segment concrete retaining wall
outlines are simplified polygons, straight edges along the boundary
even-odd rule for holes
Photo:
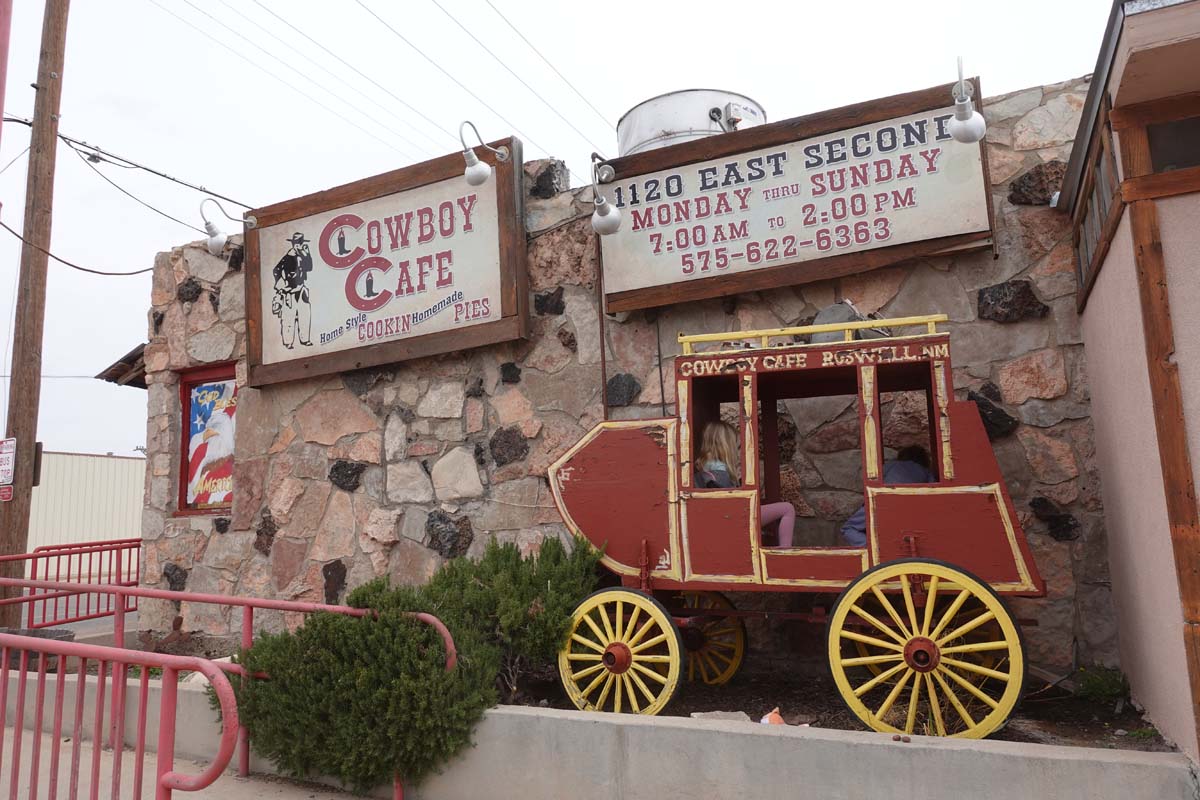
[[[1015,798],[1113,800],[1193,800],[1200,796],[1200,779],[1184,755],[916,737],[906,744],[881,734],[665,717],[645,718],[502,706],[488,711],[474,734],[475,745],[446,766],[446,770],[405,794],[411,800],[456,800],[473,797],[518,797],[528,800],[599,800],[811,797],[826,800],[879,799],[962,800],[1002,795]],[[179,757],[208,761],[214,754],[220,730],[202,687],[180,686],[176,748]],[[127,698],[126,742],[132,744],[136,733],[136,693]],[[16,702],[16,676],[11,676],[6,720],[11,724]],[[50,730],[50,712],[56,675],[48,676],[45,730]],[[95,678],[85,699],[85,720],[93,719]],[[157,718],[149,714],[147,735],[151,748],[157,739]],[[26,727],[32,726],[34,695],[30,690],[26,702]],[[75,677],[65,687],[67,707],[73,709]],[[270,773],[271,764],[254,757],[251,770]],[[158,681],[153,681],[150,709],[158,707]],[[390,789],[381,787],[373,796],[391,798]]]

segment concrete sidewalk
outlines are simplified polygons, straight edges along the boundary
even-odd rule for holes
[[[314,784],[298,784],[273,776],[254,775],[248,778],[240,778],[230,771],[219,777],[209,788],[195,792],[175,791],[175,797],[211,800],[345,800],[355,796]],[[22,741],[22,773],[17,796],[28,797],[34,740],[33,731],[25,730]],[[38,796],[46,796],[51,752],[50,734],[42,734],[39,759]],[[123,754],[119,797],[133,799],[134,751],[127,747]],[[102,749],[100,756],[99,797],[112,797],[113,752]],[[64,797],[70,784],[71,744],[65,737],[60,748],[59,779],[59,794]],[[83,797],[91,787],[92,742],[85,741],[81,749],[79,786]],[[143,771],[142,798],[153,798],[155,791],[156,754],[147,751]],[[180,758],[173,765],[176,772],[199,775],[208,765]],[[5,756],[11,759],[12,727],[5,727]],[[10,766],[6,763],[3,770],[3,783],[8,784]]]

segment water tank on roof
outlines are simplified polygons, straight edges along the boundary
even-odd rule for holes
[[[622,116],[617,125],[619,155],[624,156],[719,134],[761,125],[767,121],[763,107],[752,99],[739,93],[709,89],[690,89],[660,95],[637,104]]]

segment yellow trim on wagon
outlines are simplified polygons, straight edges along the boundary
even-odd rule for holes
[[[770,347],[769,339],[773,337],[791,336],[835,332],[850,332],[863,329],[905,327],[923,325],[927,327],[927,334],[937,334],[937,323],[948,321],[948,316],[944,314],[929,315],[872,320],[856,321],[771,329],[762,329],[691,335],[678,334],[677,339],[683,346],[683,355],[694,355],[693,345],[697,343],[722,342],[740,342],[746,340],[759,340],[759,346],[746,349],[765,349]],[[898,337],[880,337],[885,340]]]
[[[799,579],[771,578],[768,573],[767,557],[771,555],[820,557],[825,556],[849,556],[858,555],[861,560],[861,572],[865,572],[869,567],[869,557],[866,548],[840,548],[828,547],[778,548],[761,548],[760,554],[763,584],[768,585],[801,586],[820,588],[845,588],[854,578],[839,580],[804,578]]]
[[[988,582],[994,590],[1004,592],[1031,592],[1037,590],[1024,557],[1021,551],[1013,522],[1009,514],[1000,485],[996,483],[974,486],[940,486],[928,485],[867,487],[867,498],[869,541],[872,564],[880,563],[879,545],[875,522],[876,513],[875,498],[881,494],[907,495],[970,494],[990,494],[994,496],[1020,581]]]

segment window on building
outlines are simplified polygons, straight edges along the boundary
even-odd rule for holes
[[[1079,286],[1085,293],[1099,264],[1106,241],[1106,235],[1111,238],[1110,217],[1119,189],[1112,139],[1105,113],[1096,136],[1096,142],[1085,170],[1083,202],[1076,210],[1073,224]]]
[[[1146,129],[1154,173],[1159,173],[1200,166],[1200,116],[1148,125]]]
[[[218,511],[227,509],[232,505],[235,419],[237,400],[237,388],[232,365],[187,372],[181,376],[181,396],[182,422],[179,509],[181,513]]]

